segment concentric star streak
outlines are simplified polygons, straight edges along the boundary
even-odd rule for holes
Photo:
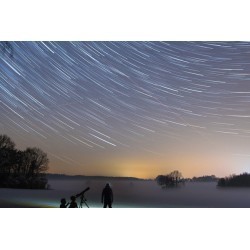
[[[9,135],[21,150],[29,146],[36,146],[47,152],[50,160],[50,172],[76,174],[151,177],[177,169],[187,176],[210,174],[222,175],[250,170],[250,42],[11,42],[13,57],[3,52],[0,58],[0,133]]]

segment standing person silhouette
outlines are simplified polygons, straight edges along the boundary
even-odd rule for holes
[[[107,206],[110,208],[112,208],[113,198],[113,192],[109,184],[107,183],[105,187],[102,192],[102,197],[101,202],[105,204],[104,205],[103,208],[107,208]]]
[[[76,201],[76,197],[75,196],[71,196],[71,200],[69,208],[78,208]]]

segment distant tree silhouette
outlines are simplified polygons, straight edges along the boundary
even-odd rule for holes
[[[35,148],[27,148],[23,153],[23,157],[22,161],[24,169],[23,169],[25,174],[29,177],[31,177],[38,174],[46,172],[48,169],[48,163],[49,161],[47,157],[47,154],[42,151],[41,149],[37,148],[33,147]]]
[[[0,135],[0,181],[2,182],[10,175],[12,167],[14,163],[15,147],[15,143],[6,135]]]
[[[207,176],[193,177],[191,180],[191,181],[198,182],[217,182],[218,180],[218,178],[214,175],[209,176],[205,175]]]
[[[218,186],[226,186],[226,179],[224,178],[220,178],[218,181]]]
[[[218,181],[218,186],[223,187],[250,187],[250,174],[248,173],[243,173],[239,175],[232,175],[228,177],[222,178],[221,177]]]
[[[176,185],[179,183],[182,177],[182,174],[178,171],[176,170],[172,172],[168,175],[173,179],[173,181],[175,184]]]
[[[179,185],[177,184],[183,183],[182,174],[178,171],[176,170],[166,175],[160,175],[156,177],[156,181],[160,186],[165,187],[174,187]]]
[[[47,180],[44,173],[48,170],[48,165],[49,161],[46,154],[41,149],[37,148],[28,148],[24,151],[22,151],[15,149],[15,143],[6,135],[0,135],[0,187],[6,187],[29,188],[45,188],[47,185]]]
[[[11,138],[6,135],[0,135],[0,149],[5,149],[3,148],[8,149],[13,149],[15,148],[15,144],[11,139]]]

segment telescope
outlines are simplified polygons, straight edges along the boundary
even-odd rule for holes
[[[84,195],[84,193],[88,191],[90,188],[88,187],[80,193],[74,196],[77,198],[82,195]]]
[[[84,197],[85,192],[86,192],[91,188],[88,187],[85,189],[80,193],[74,196],[77,198],[80,197],[81,198],[80,202],[80,206],[78,207],[82,208],[83,202],[89,209],[89,207],[86,201],[88,200]]]

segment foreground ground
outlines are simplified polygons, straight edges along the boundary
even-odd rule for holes
[[[250,207],[250,188],[218,188],[215,182],[209,183],[187,183],[183,186],[178,188],[163,189],[153,181],[133,181],[115,180],[110,183],[113,189],[114,195],[114,208],[128,207],[135,208],[151,208],[170,207],[174,208],[183,207],[196,207],[200,208],[203,207]],[[44,190],[0,189],[0,207],[5,207],[9,208],[14,207],[18,208],[25,207],[59,207],[61,198],[65,198],[68,202],[71,196],[79,193],[87,187],[91,187],[89,191],[85,193],[88,205],[92,208],[101,208],[101,193],[103,188],[107,181],[101,180],[93,180],[89,181],[79,180],[55,180],[51,179],[49,182],[51,186],[51,190]],[[80,200],[78,199],[78,205]]]

